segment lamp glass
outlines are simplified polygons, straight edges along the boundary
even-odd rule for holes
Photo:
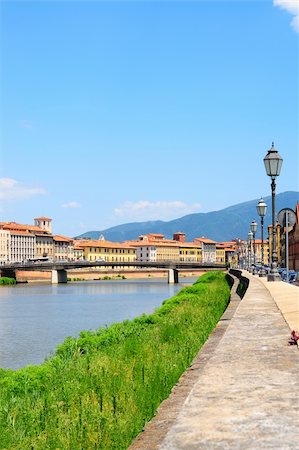
[[[250,226],[251,230],[252,233],[255,234],[257,230],[257,223],[256,221],[252,221]]]
[[[264,159],[264,163],[267,175],[271,177],[272,178],[279,176],[281,169],[283,160],[276,149],[274,147],[274,143],[272,143],[272,147],[271,148],[268,152]]]
[[[265,200],[261,199],[260,200],[257,206],[256,206],[258,214],[261,217],[265,217],[265,216],[267,212],[267,204],[263,201]]]

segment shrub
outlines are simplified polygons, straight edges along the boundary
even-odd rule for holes
[[[16,284],[16,279],[7,277],[0,277],[0,285],[12,285]]]

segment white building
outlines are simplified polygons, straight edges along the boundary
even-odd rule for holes
[[[197,243],[201,244],[202,254],[202,263],[207,263],[212,264],[216,263],[216,241],[211,240],[207,238],[201,237],[203,238],[198,238],[194,239],[194,242]]]
[[[18,262],[23,262],[27,260],[35,257],[36,238],[35,235],[27,231],[19,231],[15,230],[10,232],[10,243],[9,260],[11,263]]]
[[[10,232],[7,230],[0,229],[0,264],[8,263],[9,262],[10,248]]]

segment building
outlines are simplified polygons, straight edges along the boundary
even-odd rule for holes
[[[41,217],[39,218],[35,218],[34,220],[35,226],[43,230],[49,234],[52,234],[52,219],[50,218],[45,217]]]
[[[4,264],[9,262],[10,260],[11,236],[9,231],[1,228],[1,223],[0,226],[0,264]]]
[[[299,202],[297,202],[295,210],[296,218],[296,222],[293,226],[291,230],[290,229],[288,237],[289,245],[289,269],[294,270],[299,273]]]
[[[183,242],[185,243],[180,243],[179,249],[180,255],[180,261],[185,262],[194,262],[201,263],[202,261],[202,251],[201,244],[197,244],[194,242]]]
[[[54,242],[53,251],[54,261],[59,261],[64,260],[73,261],[75,260],[74,249],[73,239],[64,236],[58,235],[54,235],[53,238],[53,244]]]
[[[62,259],[75,260],[74,256],[73,239],[59,235],[53,236],[51,226],[52,219],[44,217],[34,218],[34,225],[21,224],[14,222],[4,222],[0,223],[0,262],[24,262],[28,260],[48,259],[49,260],[64,260]]]
[[[281,226],[278,224],[276,224],[276,244],[277,256],[277,260],[278,266],[280,266],[282,261],[281,254]],[[269,264],[271,264],[272,249],[273,245],[273,240],[272,225],[269,225],[268,228],[269,243],[268,241],[269,249]]]
[[[104,239],[100,239],[98,240],[80,240],[76,243],[76,247],[79,247],[83,249],[83,258],[87,261],[93,262],[94,261],[121,262],[136,262],[136,249],[127,243],[118,243],[107,241]]]
[[[163,234],[152,233],[145,235],[139,236],[139,239],[136,241],[128,241],[128,243],[136,249],[136,257],[137,261],[146,262],[171,261],[180,261],[180,244],[177,240],[171,239],[166,239]],[[181,235],[184,233],[177,233]]]
[[[216,263],[219,264],[225,264],[226,262],[226,248],[224,244],[218,243],[216,245]]]
[[[215,264],[216,262],[216,242],[207,238],[203,237],[199,238],[194,239],[194,242],[201,245],[202,255],[202,263],[205,264],[203,263]]]
[[[80,260],[84,260],[84,249],[80,242],[81,241],[74,240],[74,258],[76,261]]]
[[[13,263],[20,262],[24,262],[30,259],[34,258],[36,250],[36,238],[34,233],[31,228],[35,226],[25,225],[19,224],[15,222],[2,222],[1,225],[2,237],[3,241],[2,245],[8,245],[8,260],[5,262]]]
[[[35,253],[36,239],[34,234],[33,234],[28,231],[18,230],[14,230],[10,232],[10,241],[9,258],[9,262],[13,263],[18,262],[25,262],[30,259],[34,259]]]
[[[254,244],[255,246],[255,253],[256,263],[257,265],[261,265],[262,261],[262,240],[260,239],[255,239],[253,246]],[[265,265],[269,265],[269,244],[268,240],[264,240],[263,242],[264,262]]]

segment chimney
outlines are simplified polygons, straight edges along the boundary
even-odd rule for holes
[[[186,242],[186,237],[185,233],[181,232],[178,232],[173,234],[173,240],[183,243]]]

